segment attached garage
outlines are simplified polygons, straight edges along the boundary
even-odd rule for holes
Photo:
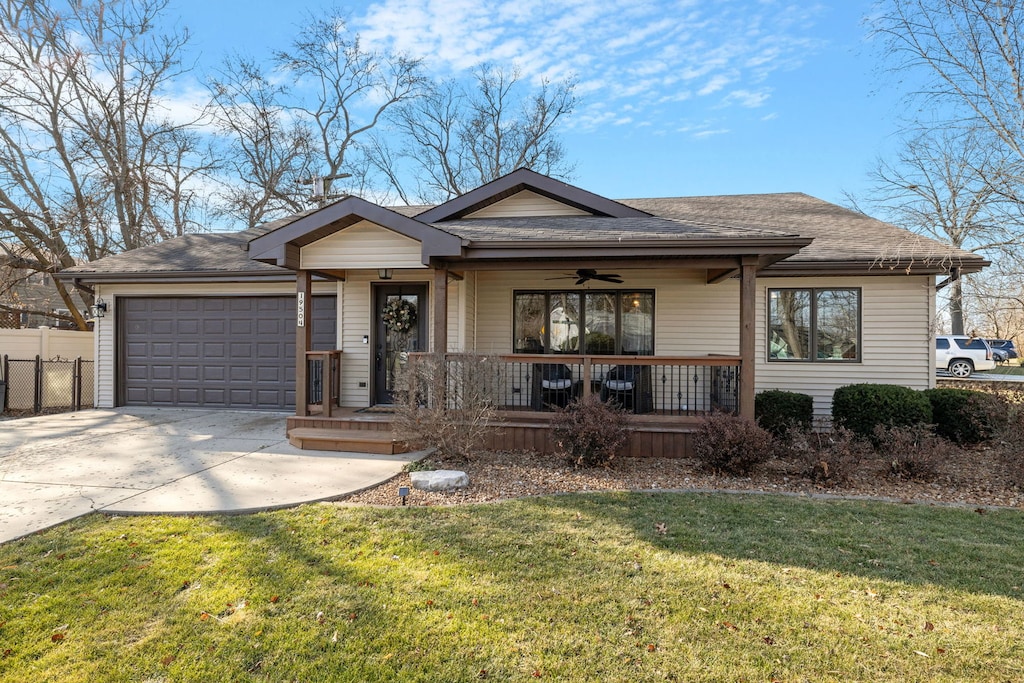
[[[119,299],[118,401],[119,405],[285,410],[295,407],[296,308],[294,295],[283,296],[177,297],[128,297]],[[336,296],[315,296],[312,300],[313,349],[326,350],[336,348]]]

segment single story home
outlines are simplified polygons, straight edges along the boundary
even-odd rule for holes
[[[982,270],[985,259],[802,193],[613,200],[522,168],[439,206],[386,208],[354,196],[243,232],[192,234],[71,268],[58,276],[95,289],[100,316],[96,321],[96,405],[102,407],[141,405],[297,411],[289,429],[351,427],[357,411],[391,403],[396,371],[415,352],[479,353],[501,359],[494,399],[508,420],[495,445],[544,447],[545,415],[573,397],[593,392],[617,400],[634,415],[633,452],[681,453],[699,416],[721,409],[752,417],[755,393],[771,388],[812,394],[817,415],[828,418],[834,388],[853,383],[881,381],[921,389],[934,386],[933,337],[938,280]]]

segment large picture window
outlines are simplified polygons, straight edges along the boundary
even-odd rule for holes
[[[825,362],[860,361],[861,290],[854,288],[833,289],[817,288],[768,289],[768,360],[773,361],[810,361]]]
[[[654,293],[649,291],[576,291],[514,292],[513,350],[518,353],[554,353],[600,355],[654,355]]]

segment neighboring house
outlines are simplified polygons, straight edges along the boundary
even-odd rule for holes
[[[320,361],[330,356],[305,353],[336,349],[339,406],[361,408],[390,402],[394,370],[410,351],[474,351],[504,358],[495,400],[512,415],[562,404],[568,396],[594,391],[621,400],[650,433],[685,434],[701,415],[718,408],[752,416],[755,392],[775,388],[809,393],[819,415],[828,417],[833,389],[850,383],[879,382],[922,388],[934,386],[932,338],[937,277],[976,272],[988,265],[982,258],[800,193],[621,200],[614,201],[527,170],[519,170],[435,207],[385,208],[355,197],[239,233],[190,235],[69,269],[58,276],[92,286],[108,308],[97,324],[97,406],[143,405],[296,410],[300,417],[318,411]],[[686,439],[665,437],[663,451],[685,448]]]
[[[19,263],[20,256],[29,254],[25,247],[9,242],[0,241],[0,328],[34,328],[42,326],[70,329],[77,329],[63,300],[54,286],[49,273],[29,271]]]

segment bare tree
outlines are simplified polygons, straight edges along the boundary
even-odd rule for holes
[[[572,170],[556,132],[559,122],[572,113],[578,102],[574,80],[555,82],[543,81],[533,89],[527,88],[518,70],[483,64],[474,70],[471,85],[451,80],[436,84],[422,97],[396,109],[390,119],[402,142],[395,145],[377,136],[370,159],[406,204],[412,198],[425,201],[444,201],[522,167],[565,178]]]
[[[998,298],[981,295],[997,279],[996,275],[1022,272],[1020,249],[1016,248],[1024,234],[1024,73],[1024,5],[1017,0],[880,0],[872,25],[881,42],[888,69],[914,84],[910,96],[919,106],[911,109],[922,118],[908,122],[907,128],[915,133],[898,162],[879,167],[877,198],[895,205],[894,219],[905,226],[987,256],[995,264],[983,278],[974,277],[964,283],[954,281],[950,297],[952,330],[964,332],[964,311],[970,309],[977,320],[985,320],[990,330],[1006,326]]]
[[[8,268],[48,273],[113,253],[149,244],[194,228],[193,214],[201,205],[192,195],[196,177],[212,168],[209,157],[203,155],[188,123],[173,122],[162,100],[172,79],[182,73],[178,57],[188,38],[186,33],[161,33],[156,27],[167,0],[101,0],[57,4],[40,0],[10,0],[0,5],[0,238],[15,246],[0,254]],[[54,281],[59,294],[80,328],[87,327],[78,305],[63,282]]]
[[[287,88],[272,82],[264,70],[249,58],[231,57],[226,60],[222,72],[212,82],[214,120],[218,128],[229,140],[224,157],[229,177],[222,192],[220,213],[237,220],[247,227],[254,227],[273,215],[301,212],[305,207],[305,201],[298,191],[299,182],[310,175],[310,169],[313,165],[312,134],[308,126],[292,117],[282,104],[287,96]]]
[[[873,20],[874,30],[882,37],[889,65],[894,72],[922,78],[924,83],[913,93],[927,104],[949,112],[948,120],[940,122],[941,127],[956,127],[987,132],[1016,159],[1016,167],[1024,162],[1024,4],[1016,0],[880,0],[880,11]],[[1018,200],[1024,199],[1020,175],[991,178],[994,188]]]
[[[358,34],[350,32],[344,19],[336,11],[321,15],[308,15],[289,49],[274,53],[270,72],[266,72],[249,58],[229,58],[221,75],[212,82],[218,126],[230,141],[227,155],[235,180],[228,191],[225,212],[253,226],[283,213],[299,211],[307,206],[309,190],[297,186],[302,179],[320,178],[314,193],[319,202],[331,195],[334,180],[351,177],[350,186],[369,187],[361,144],[391,107],[417,96],[427,80],[422,76],[420,61],[397,54],[363,49]]]
[[[875,183],[870,201],[876,209],[894,223],[959,248],[982,255],[992,260],[1015,260],[1019,258],[1016,214],[1016,204],[1007,199],[990,180],[1005,176],[1012,167],[1013,159],[1007,157],[1004,147],[987,144],[988,137],[979,138],[977,131],[952,129],[921,133],[907,140],[895,161],[880,161],[871,176]],[[955,277],[950,283],[949,308],[952,332],[964,334],[964,280]]]

